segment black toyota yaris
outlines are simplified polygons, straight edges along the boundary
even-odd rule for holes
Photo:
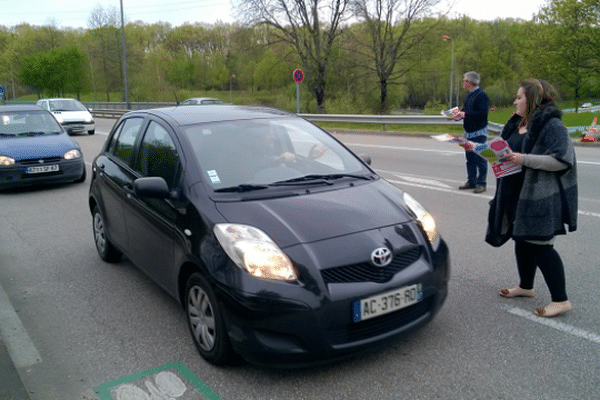
[[[212,364],[224,365],[242,357],[251,363],[286,366],[326,361],[386,344],[432,319],[446,299],[450,268],[448,248],[437,232],[432,216],[411,196],[379,177],[370,167],[368,156],[359,157],[328,133],[300,117],[275,109],[222,105],[167,108],[128,112],[116,123],[99,155],[94,159],[89,199],[95,242],[100,257],[107,262],[118,262],[123,254],[184,306],[193,341],[201,355]]]

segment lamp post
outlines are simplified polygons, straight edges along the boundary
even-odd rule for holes
[[[451,62],[450,83],[449,104],[449,106],[450,110],[452,108],[452,104],[453,84],[453,74],[454,54],[454,40],[449,36],[444,34],[443,39],[446,40],[450,40],[451,42],[452,53],[451,58]]]
[[[237,78],[236,77],[235,74],[232,74],[230,77],[230,103],[234,103],[232,101],[232,83],[233,79]]]
[[[121,16],[121,27],[122,49],[123,64],[124,80],[124,84],[125,98],[127,109],[131,109],[129,98],[129,92],[127,70],[126,45],[125,34],[124,17],[123,6],[123,2],[124,1],[120,0]]]

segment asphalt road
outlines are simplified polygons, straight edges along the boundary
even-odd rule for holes
[[[180,306],[126,260],[114,265],[100,261],[92,239],[91,217],[86,202],[89,182],[0,193],[0,295],[2,333],[24,384],[32,400],[87,400],[100,398],[102,389],[116,400],[119,393],[107,389],[113,382],[137,388],[138,397],[127,397],[121,392],[121,399],[144,399],[140,392],[149,394],[161,384],[156,374],[161,368],[185,383],[188,390],[177,399],[291,399],[597,399],[600,386],[600,306],[598,300],[600,247],[596,238],[600,225],[600,147],[577,147],[580,194],[579,231],[556,241],[567,270],[567,289],[575,310],[551,321],[533,316],[532,310],[551,301],[541,275],[536,282],[536,299],[506,299],[498,296],[498,289],[518,283],[511,243],[496,250],[483,242],[488,205],[494,189],[494,179],[490,172],[488,191],[479,195],[456,190],[465,180],[463,152],[453,144],[438,143],[428,138],[339,134],[340,139],[358,153],[370,153],[374,168],[387,179],[411,193],[434,215],[441,233],[450,246],[453,267],[449,298],[433,323],[388,348],[324,366],[297,370],[275,370],[246,365],[224,368],[212,367],[196,353]],[[88,166],[104,141],[113,121],[100,119],[96,135],[73,136],[82,146]]]

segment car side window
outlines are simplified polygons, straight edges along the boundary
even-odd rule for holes
[[[155,176],[164,178],[171,190],[173,188],[180,161],[176,147],[171,137],[166,129],[152,120],[149,124],[141,144],[137,161],[134,169],[144,177]]]
[[[140,128],[144,118],[129,118],[122,123],[117,129],[110,144],[108,151],[118,158],[122,160],[125,164],[130,165],[133,157],[133,150],[136,139],[140,133]]]

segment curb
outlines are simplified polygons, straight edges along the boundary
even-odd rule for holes
[[[0,334],[0,399],[11,400],[30,400],[30,397],[21,379],[3,340]]]

